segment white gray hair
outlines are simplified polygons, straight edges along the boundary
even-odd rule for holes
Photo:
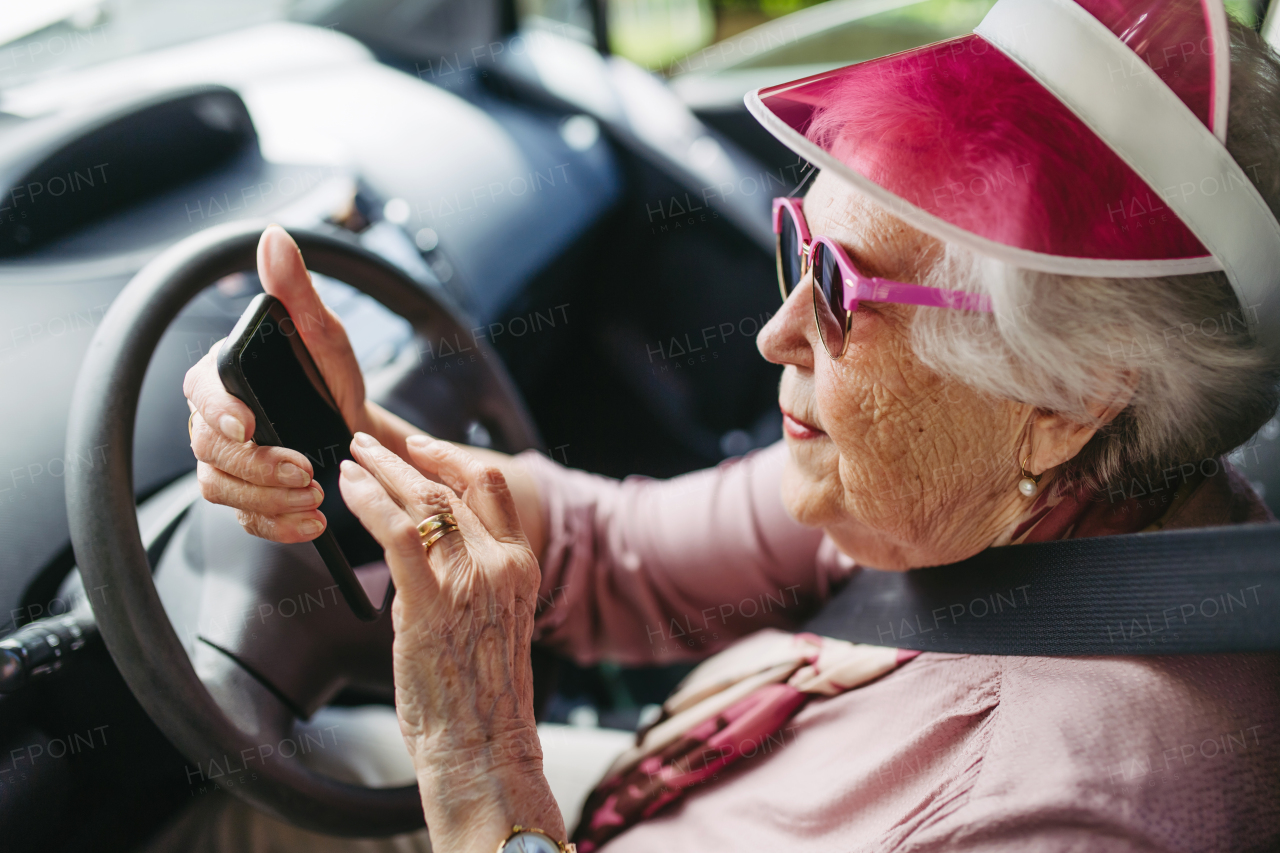
[[[1222,272],[1146,279],[1089,278],[1027,271],[947,243],[924,279],[928,285],[990,294],[994,315],[937,309],[917,310],[912,329],[912,348],[926,365],[984,392],[1062,414],[1075,422],[1102,427],[1081,452],[1064,466],[1065,479],[1095,488],[1135,474],[1156,472],[1178,464],[1212,458],[1242,444],[1272,416],[1280,402],[1280,356],[1251,342],[1246,323],[1251,306],[1241,306]],[[1231,92],[1227,147],[1274,212],[1280,213],[1280,61],[1255,32],[1233,21],[1231,28]],[[1136,389],[1126,408],[1107,425],[1101,425],[1088,406],[1120,399],[1136,381]]]

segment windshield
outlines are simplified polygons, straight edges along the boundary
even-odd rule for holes
[[[262,23],[287,20],[355,30],[356,37],[384,36],[428,21],[438,37],[441,23],[433,14],[456,0],[407,0],[388,9],[381,4],[349,4],[339,0],[21,0],[0,0],[0,91],[22,86],[60,73]],[[753,57],[735,56],[737,66],[838,65],[880,55],[969,30],[994,0],[904,0],[885,3],[874,0],[831,0],[832,11],[813,34],[788,31],[790,49]],[[828,0],[605,0],[612,50],[645,66],[674,75],[690,69],[692,54],[757,27],[826,4]],[[579,28],[589,37],[592,17],[585,0],[515,0],[521,19],[544,18]],[[1232,15],[1251,24],[1257,15],[1252,0],[1226,0]],[[421,44],[406,45],[394,39],[387,46],[412,55]],[[475,6],[485,6],[484,0],[457,0]]]
[[[294,0],[93,0],[0,0],[0,90],[15,88],[79,68],[257,24],[287,19],[301,20],[336,4],[328,0],[319,3]]]

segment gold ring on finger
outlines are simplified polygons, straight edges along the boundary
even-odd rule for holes
[[[428,536],[422,540],[424,549],[429,550],[429,548],[446,535],[459,529],[455,523],[450,525],[445,525],[437,529]]]
[[[189,439],[193,440],[192,430],[193,426],[193,420],[196,412],[193,408],[189,416],[188,423],[188,429]]]
[[[455,517],[450,512],[442,512],[425,519],[416,526],[425,549],[429,549],[437,541],[448,533],[459,529]]]
[[[416,526],[420,536],[424,539],[431,535],[434,532],[446,526],[457,527],[457,522],[455,516],[450,512],[446,511],[427,517]]]

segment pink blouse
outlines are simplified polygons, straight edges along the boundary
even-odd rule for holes
[[[808,703],[775,739],[669,808],[607,843],[605,853],[751,850],[826,853],[886,851],[1256,851],[1280,848],[1280,654],[1082,658],[1006,657],[925,653],[865,687]],[[584,663],[606,658],[634,665],[700,658],[761,627],[797,628],[856,567],[816,530],[801,527],[786,514],[778,484],[787,449],[781,444],[710,469],[663,482],[635,477],[622,482],[567,469],[532,452],[521,455],[539,483],[548,525],[537,636],[541,643]],[[1238,475],[1226,471],[1205,481],[1165,523],[1168,528],[1267,520],[1269,513]],[[1254,606],[1276,606],[1276,589],[1226,591]]]

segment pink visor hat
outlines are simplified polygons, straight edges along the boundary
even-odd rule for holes
[[[1230,69],[1227,19],[1222,0],[999,0],[971,34],[747,94],[751,114],[788,147],[821,169],[833,171],[917,229],[1019,267],[1062,274],[1134,278],[1224,270],[1241,304],[1242,314],[1258,341],[1280,349],[1280,226],[1246,174],[1225,149]]]

